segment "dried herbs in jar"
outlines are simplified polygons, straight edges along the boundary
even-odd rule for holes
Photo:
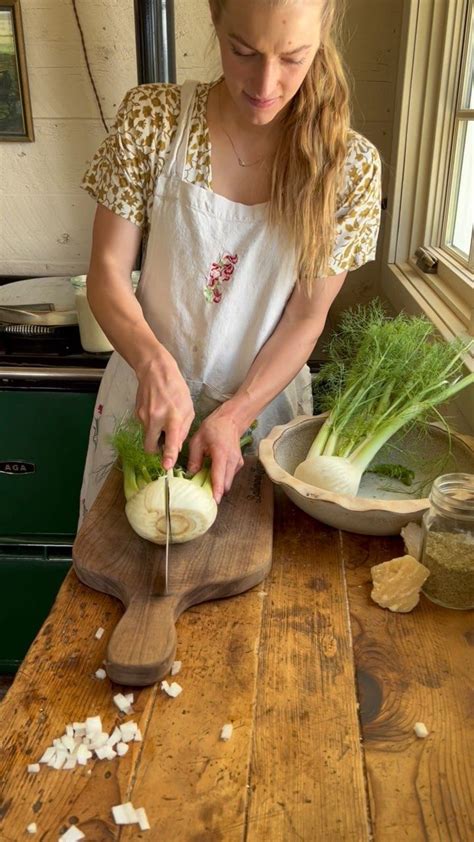
[[[425,514],[423,520],[423,544],[421,561],[430,570],[430,574],[423,587],[423,592],[432,601],[443,606],[456,609],[469,609],[474,607],[474,475],[458,473],[439,476],[433,484],[430,496],[430,508]]]

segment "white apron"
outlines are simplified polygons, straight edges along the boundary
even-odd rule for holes
[[[145,317],[158,339],[172,355],[188,385],[198,414],[207,415],[236,391],[245,378],[255,357],[277,326],[295,283],[296,262],[294,249],[267,224],[267,203],[249,206],[235,202],[183,179],[196,83],[187,81],[181,88],[181,109],[177,130],[161,175],[157,178],[146,254],[137,293]],[[95,407],[81,493],[81,519],[91,506],[116,457],[108,441],[117,422],[134,409],[138,384],[134,371],[118,353],[114,351],[104,372]],[[298,414],[312,414],[311,381],[308,367],[304,366],[295,379],[260,413],[253,446],[277,424],[286,423]]]

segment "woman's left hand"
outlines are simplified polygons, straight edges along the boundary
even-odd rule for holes
[[[189,447],[188,470],[194,474],[201,468],[204,457],[207,456],[211,458],[211,479],[214,499],[219,504],[223,494],[229,492],[236,474],[242,467],[244,463],[240,447],[240,433],[236,423],[231,417],[222,413],[219,408],[202,422],[198,430],[191,439]]]

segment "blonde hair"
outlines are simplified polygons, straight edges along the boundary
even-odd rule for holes
[[[283,120],[281,137],[273,164],[269,214],[270,222],[288,232],[291,242],[295,244],[297,255],[298,282],[304,283],[307,293],[311,293],[314,279],[327,274],[334,243],[336,223],[336,204],[346,153],[349,124],[349,88],[335,40],[337,0],[323,0],[320,47],[302,84],[290,103]],[[226,0],[209,0],[213,20],[218,21]],[[261,0],[269,5],[279,5],[289,0]]]

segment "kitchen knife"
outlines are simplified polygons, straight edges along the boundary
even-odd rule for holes
[[[169,477],[166,473],[164,482],[166,535],[165,551],[164,556],[160,554],[159,562],[159,566],[154,585],[154,595],[161,596],[166,596],[169,592],[169,559],[171,536],[170,492],[169,485]]]

